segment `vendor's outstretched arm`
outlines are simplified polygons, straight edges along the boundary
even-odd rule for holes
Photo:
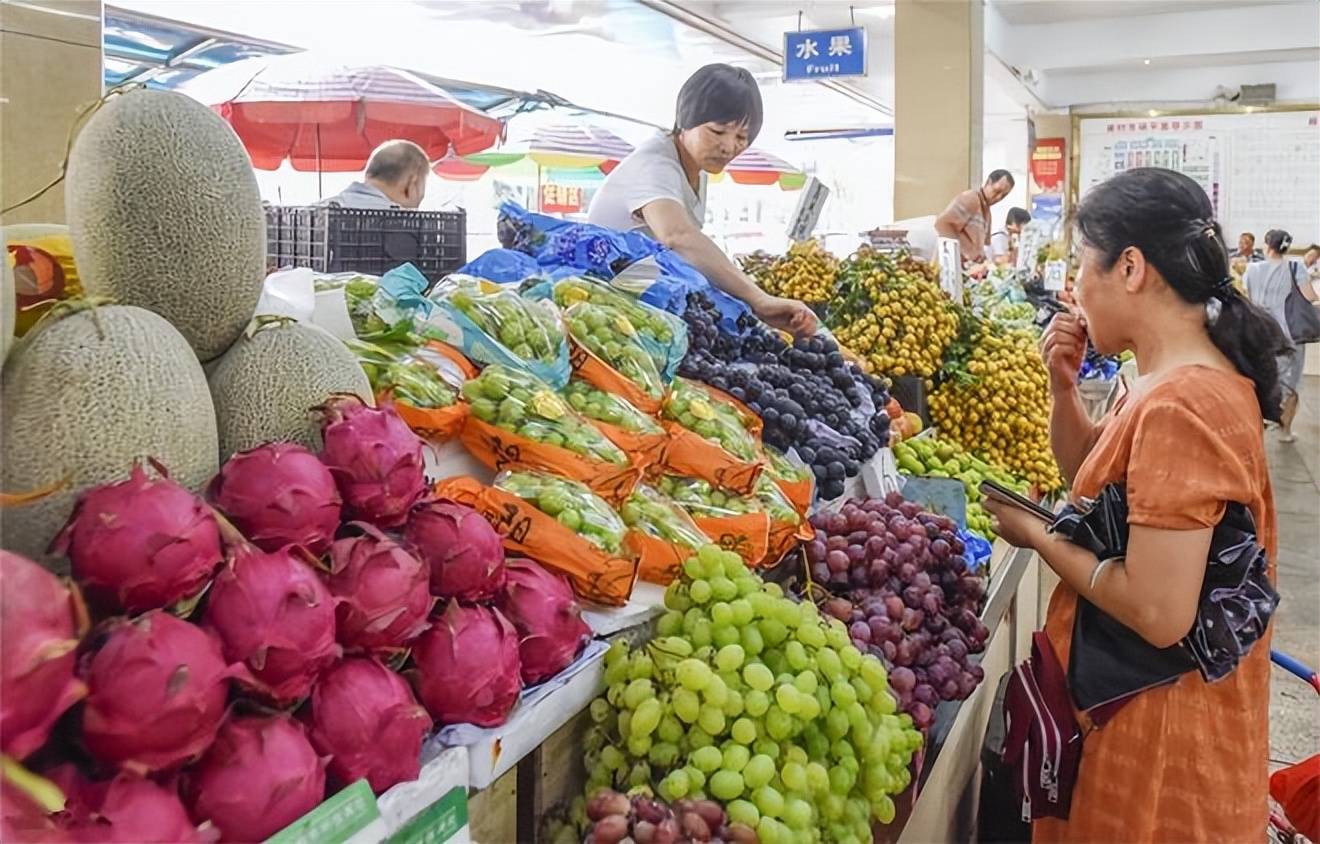
[[[774,297],[765,293],[718,248],[713,241],[697,228],[686,209],[678,201],[658,198],[641,207],[640,214],[658,241],[683,257],[722,291],[745,302],[759,318],[771,325],[801,336],[813,333],[816,328],[816,318],[813,312],[801,302]]]

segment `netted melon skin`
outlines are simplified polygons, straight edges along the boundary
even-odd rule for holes
[[[68,480],[58,491],[33,503],[0,509],[0,533],[4,547],[62,571],[63,562],[46,550],[66,520],[79,493],[90,487],[127,478],[135,462],[154,457],[183,485],[199,491],[218,470],[218,440],[213,406],[202,368],[182,335],[159,316],[144,309],[125,306],[107,306],[47,319],[13,348],[4,367],[0,408],[0,452],[4,492],[21,493]]]
[[[86,122],[71,152],[65,184],[66,206],[75,259],[86,295],[145,308],[163,316],[183,334],[202,361],[212,360],[231,345],[252,317],[260,294],[266,269],[266,223],[256,179],[247,154],[235,133],[217,114],[183,93],[142,89],[111,98]]]
[[[294,323],[267,326],[237,340],[213,368],[209,380],[217,418],[221,462],[233,454],[273,441],[297,442],[316,452],[321,448],[320,421],[314,409],[335,393],[354,393],[370,404],[372,400],[371,386],[358,361],[342,342],[318,327]]]

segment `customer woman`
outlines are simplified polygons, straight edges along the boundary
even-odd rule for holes
[[[1079,594],[1159,648],[1183,640],[1194,622],[1213,529],[1231,501],[1247,505],[1271,561],[1276,553],[1276,521],[1262,435],[1262,417],[1279,418],[1280,393],[1274,355],[1286,343],[1270,316],[1234,292],[1222,232],[1206,194],[1189,177],[1164,169],[1135,169],[1094,187],[1076,214],[1083,250],[1075,292],[1080,314],[1057,316],[1041,341],[1052,389],[1051,444],[1076,500],[1095,496],[1109,483],[1125,484],[1129,507],[1129,548],[1123,564],[1099,566],[1095,555],[1045,530],[1044,523],[1014,508],[987,503],[1006,541],[1035,550],[1062,579],[1050,602],[1045,631],[1060,661],[1067,666]],[[1256,842],[1264,836],[1267,814],[1269,633],[1228,677],[1209,685],[1194,671],[1167,685],[1144,691],[1102,727],[1087,733],[1068,820],[1042,819],[1033,824],[1033,842]],[[1140,375],[1120,405],[1097,424],[1089,422],[1075,385],[1088,336],[1101,355],[1133,350]]]
[[[1247,266],[1243,279],[1249,298],[1269,313],[1277,322],[1284,333],[1288,333],[1285,303],[1295,284],[1308,301],[1314,302],[1317,298],[1303,265],[1288,258],[1287,253],[1292,243],[1292,236],[1286,231],[1275,229],[1265,234],[1266,260]],[[1295,442],[1296,438],[1291,429],[1297,410],[1305,356],[1305,346],[1290,344],[1290,348],[1278,358],[1279,379],[1283,393],[1279,441],[1286,443]]]
[[[800,301],[770,296],[736,266],[701,230],[705,217],[707,175],[721,172],[754,141],[762,125],[762,100],[755,80],[747,70],[724,64],[710,64],[699,69],[683,85],[678,96],[674,129],[642,143],[607,176],[593,199],[587,216],[590,223],[618,230],[639,230],[677,252],[721,290],[745,302],[760,319],[771,325],[802,336],[816,331],[816,316]]]

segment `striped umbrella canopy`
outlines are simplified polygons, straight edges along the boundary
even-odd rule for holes
[[[634,149],[632,145],[607,129],[587,124],[541,126],[516,136],[500,148],[468,155],[452,155],[436,164],[434,170],[440,177],[456,181],[470,181],[478,179],[492,167],[498,167],[529,159],[540,167],[567,170],[595,168],[607,174]]]
[[[731,162],[723,173],[712,175],[710,180],[719,181],[726,175],[739,185],[761,185],[765,186],[778,184],[781,190],[799,190],[806,184],[807,175],[786,161],[766,152],[750,147]]]
[[[211,70],[186,83],[180,90],[216,110],[234,128],[258,169],[276,170],[286,159],[296,171],[347,172],[362,170],[374,148],[387,140],[404,139],[419,144],[434,161],[452,152],[464,156],[490,148],[504,134],[501,122],[458,101],[444,90],[403,69],[384,65],[354,65],[309,53],[253,57]]]

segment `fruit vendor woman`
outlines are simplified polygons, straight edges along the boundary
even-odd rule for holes
[[[592,224],[623,231],[636,230],[653,237],[682,256],[721,290],[744,301],[762,321],[800,336],[815,332],[816,317],[803,302],[768,295],[701,231],[705,216],[708,173],[719,173],[755,139],[762,125],[762,100],[755,81],[748,71],[720,63],[701,67],[685,83],[678,94],[675,127],[642,143],[609,174],[593,199],[588,218]]]

